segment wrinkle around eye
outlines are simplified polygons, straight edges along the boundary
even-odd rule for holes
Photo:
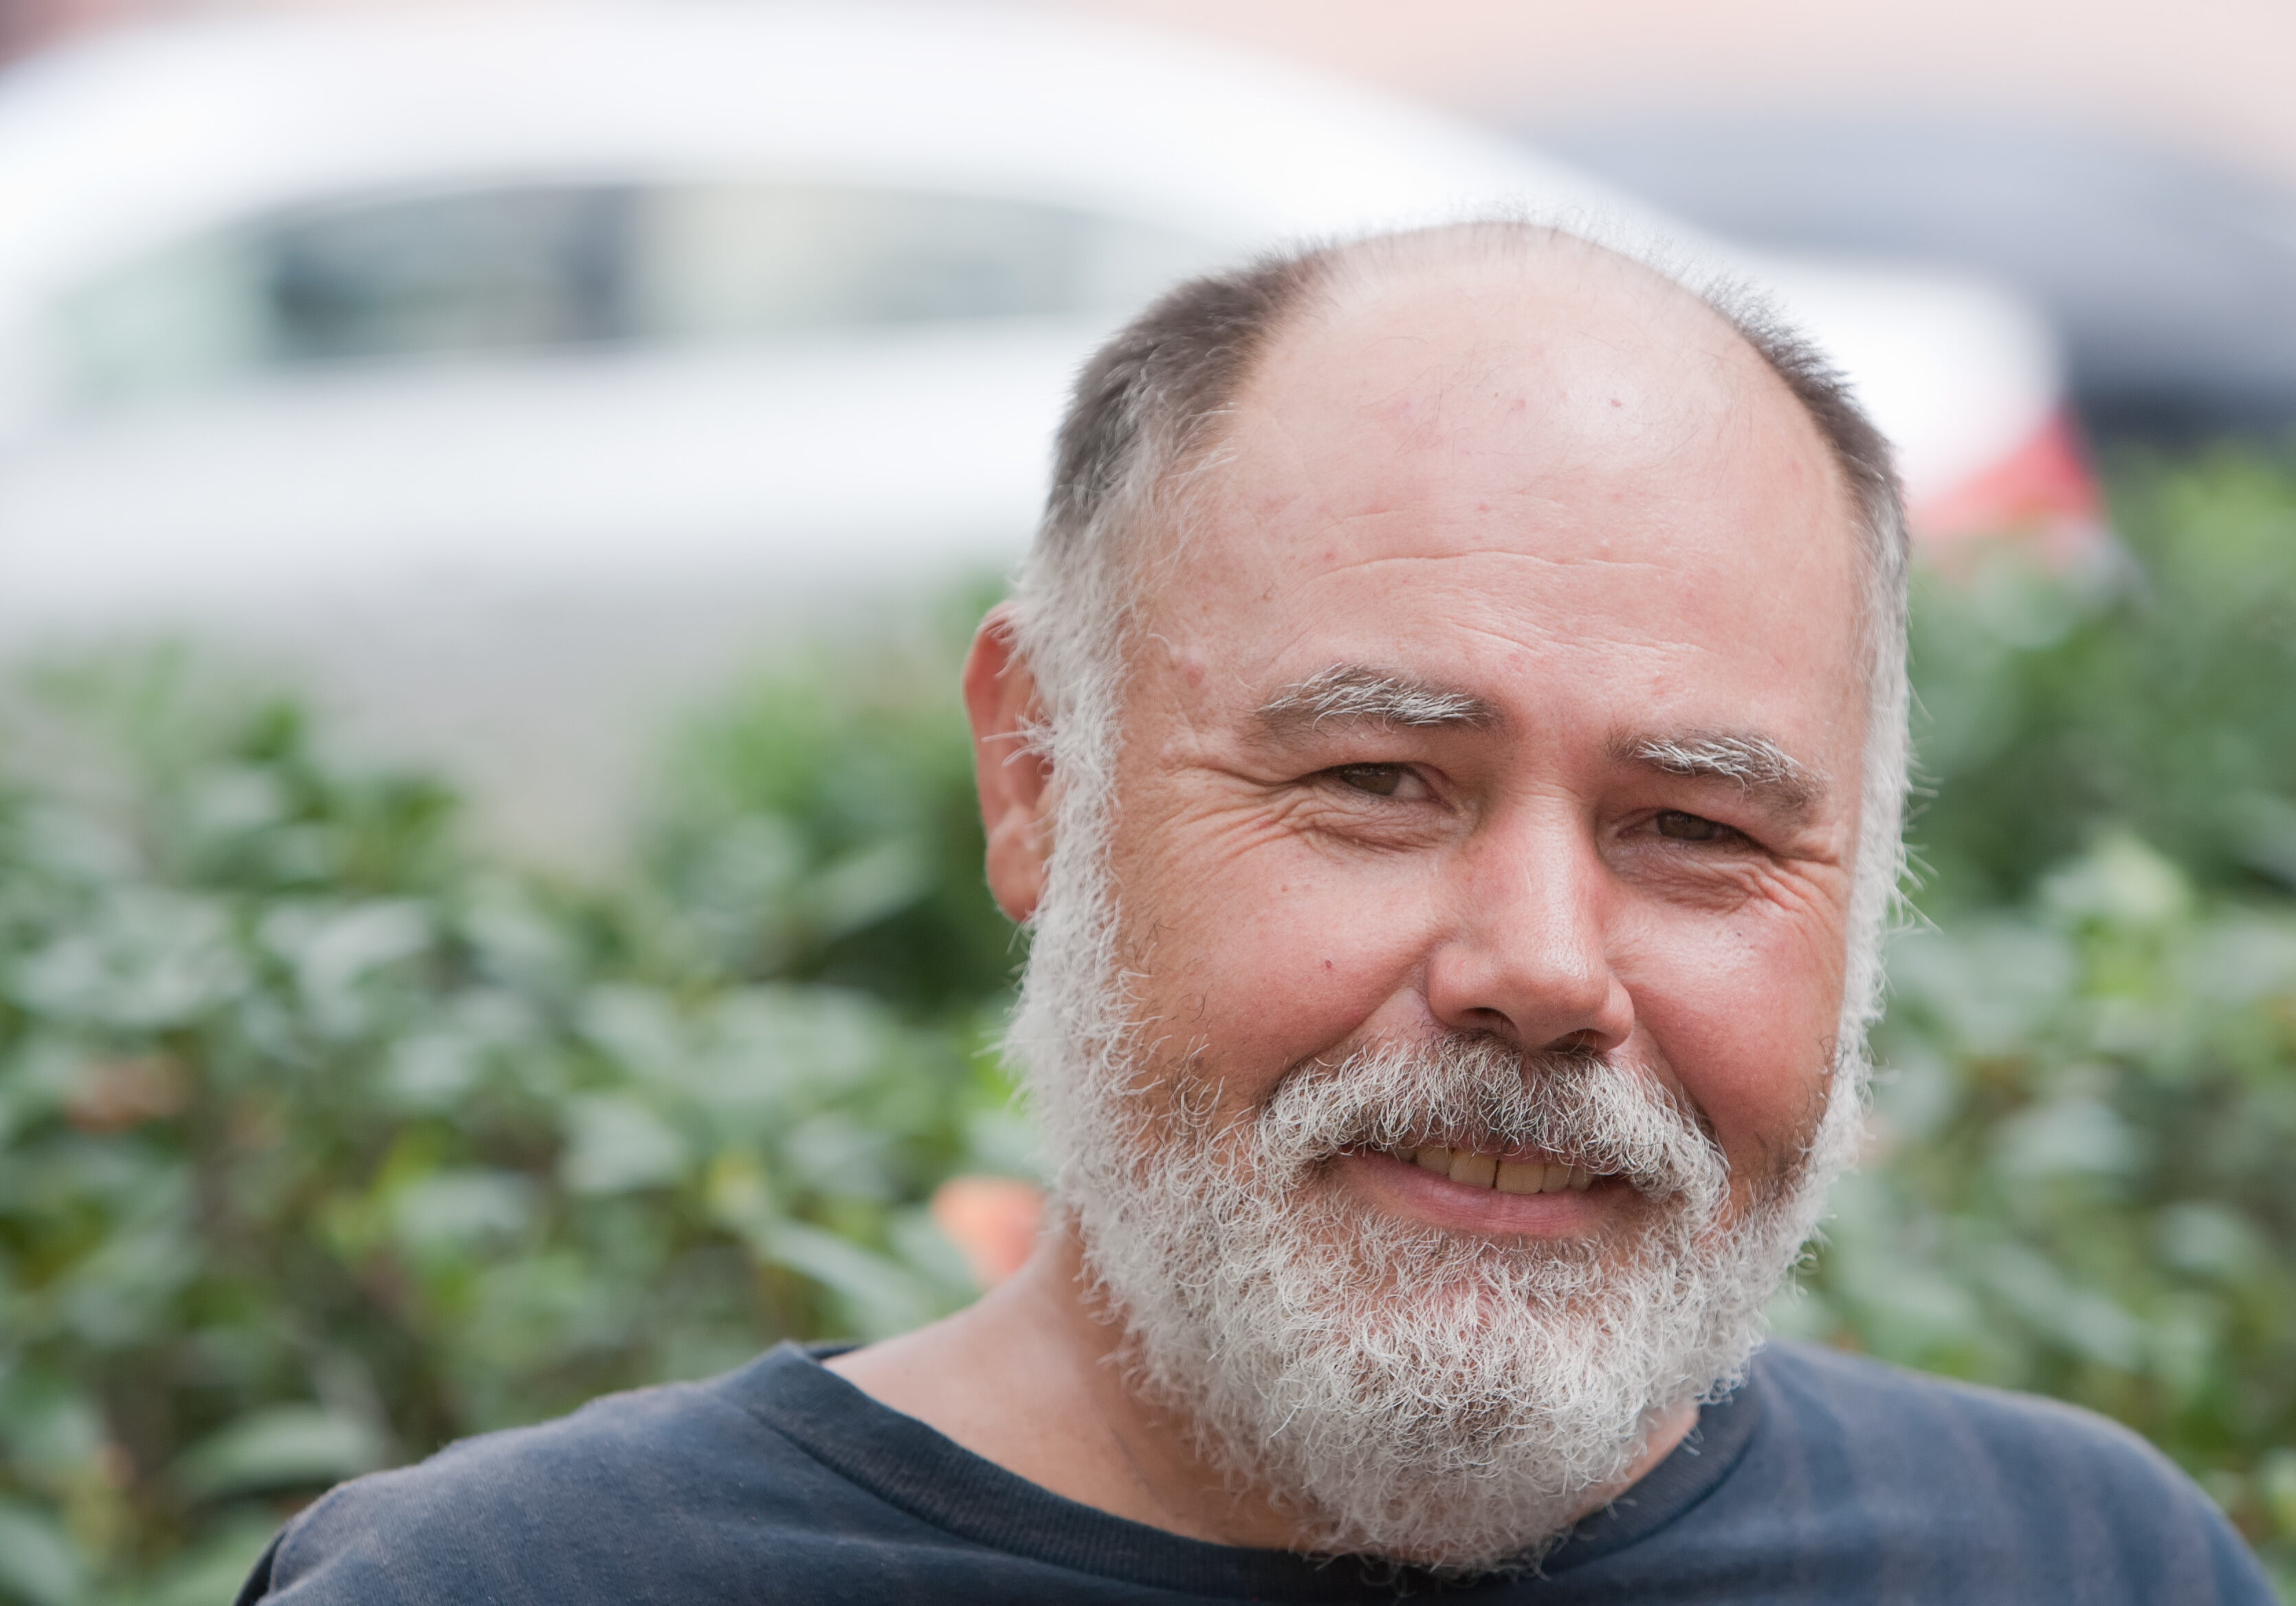
[[[1827,901],[1824,887],[1839,878],[1838,867],[1777,852],[1726,826],[1731,835],[1721,841],[1703,842],[1667,840],[1652,832],[1617,842],[1611,860],[1614,875],[1642,891],[1684,906],[1726,913],[1754,905],[1810,909]]]
[[[1276,791],[1277,812],[1287,831],[1299,837],[1341,848],[1414,851],[1452,838],[1460,823],[1432,787],[1405,766],[1394,766],[1406,770],[1406,783],[1417,789],[1417,796],[1393,797],[1353,788],[1334,777],[1333,770],[1316,771]]]

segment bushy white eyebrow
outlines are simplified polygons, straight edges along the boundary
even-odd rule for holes
[[[1495,705],[1472,693],[1370,666],[1341,664],[1283,689],[1256,709],[1257,723],[1273,738],[1310,733],[1333,723],[1385,727],[1489,729],[1504,722]],[[1619,737],[1609,744],[1612,760],[1647,767],[1669,775],[1729,781],[1791,816],[1807,816],[1825,794],[1824,778],[1767,737],[1748,733],[1694,732]]]
[[[1773,742],[1761,736],[1731,733],[1701,733],[1633,738],[1613,745],[1622,758],[1673,775],[1729,780],[1746,791],[1765,792],[1795,813],[1808,812],[1824,793],[1823,779]]]
[[[1275,734],[1316,729],[1333,722],[1420,728],[1463,727],[1483,728],[1497,723],[1496,710],[1482,698],[1404,676],[1358,665],[1339,665],[1288,687],[1261,705],[1257,713],[1258,721]]]

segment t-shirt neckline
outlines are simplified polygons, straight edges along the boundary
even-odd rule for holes
[[[1374,1573],[1362,1557],[1313,1558],[1289,1552],[1224,1545],[1178,1536],[1071,1501],[971,1452],[923,1422],[887,1407],[819,1363],[840,1347],[806,1349],[785,1342],[723,1381],[752,1413],[831,1470],[888,1504],[962,1540],[1049,1565],[1165,1590],[1242,1600],[1389,1601],[1402,1594],[1470,1598],[1506,1589],[1515,1580],[1504,1577],[1448,1586],[1423,1573]],[[1710,1494],[1740,1460],[1763,1413],[1759,1381],[1751,1379],[1725,1401],[1704,1406],[1690,1436],[1617,1501],[1580,1522],[1540,1563],[1539,1573],[1554,1575],[1618,1552],[1665,1528]]]

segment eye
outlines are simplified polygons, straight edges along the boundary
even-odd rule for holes
[[[1381,797],[1395,797],[1411,776],[1406,766],[1397,765],[1363,764],[1339,766],[1325,773],[1349,789]]]
[[[1682,841],[1704,842],[1716,840],[1732,833],[1729,828],[1711,820],[1677,810],[1665,810],[1655,815],[1653,824],[1661,837]]]

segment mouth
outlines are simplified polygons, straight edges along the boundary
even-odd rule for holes
[[[1388,1209],[1458,1230],[1485,1233],[1573,1235],[1611,1217],[1632,1200],[1636,1186],[1628,1177],[1597,1169],[1571,1156],[1490,1143],[1478,1147],[1433,1143],[1378,1147],[1365,1143],[1342,1152],[1344,1172]]]
[[[1428,1145],[1383,1151],[1396,1160],[1445,1177],[1464,1187],[1491,1189],[1501,1193],[1518,1195],[1588,1191],[1599,1174],[1563,1158],[1534,1151],[1497,1151],[1465,1147]]]
[[[1479,1234],[1568,1240],[1603,1231],[1636,1204],[1635,1185],[1627,1176],[1598,1171],[1566,1154],[1500,1147],[1495,1141],[1480,1147],[1443,1144],[1381,1147],[1365,1144],[1342,1151],[1340,1175],[1379,1209],[1454,1231]]]

